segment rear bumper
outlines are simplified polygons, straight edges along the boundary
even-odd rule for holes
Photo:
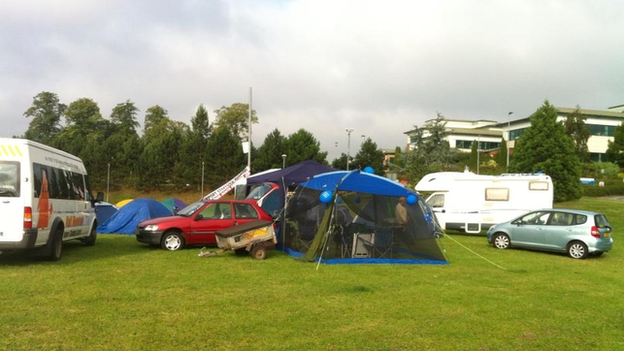
[[[591,252],[605,252],[610,251],[613,245],[613,240],[614,239],[610,238],[608,240],[602,239],[595,242],[588,247],[590,253]]]
[[[35,228],[33,229],[29,229],[25,230],[21,241],[13,242],[4,242],[0,241],[0,250],[28,249],[34,248],[37,239],[38,233],[37,229]]]
[[[135,231],[135,235],[138,242],[154,245],[158,245],[160,244],[163,233],[162,231],[145,231],[145,230],[141,228],[137,228]]]

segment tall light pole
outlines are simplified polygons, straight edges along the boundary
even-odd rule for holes
[[[480,168],[480,135],[478,135],[477,144],[477,174],[479,174]]]
[[[204,167],[205,163],[206,162],[202,161],[201,178],[201,198],[203,198],[204,190]]]
[[[285,168],[285,165],[287,154],[282,154],[283,164],[282,170],[283,169]]]
[[[109,194],[110,176],[110,163],[111,162],[107,163],[107,185],[106,202],[110,201],[109,200]]]
[[[507,133],[508,135],[507,140],[508,138],[507,142],[506,146],[507,146],[506,165],[508,171],[510,156],[510,143],[511,139],[510,134],[510,124],[511,114],[512,116],[513,112],[508,112],[508,129]]]
[[[249,139],[248,140],[249,144],[248,157],[248,162],[247,166],[251,171],[251,150],[252,144],[251,146],[252,132],[252,87],[250,87],[249,90],[249,104],[248,121],[249,125],[248,128]]]
[[[346,170],[349,171],[350,157],[350,139],[351,133],[355,130],[351,128],[346,128],[346,131],[348,135],[348,148],[347,159],[347,163]]]

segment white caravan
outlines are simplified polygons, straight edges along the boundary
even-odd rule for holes
[[[532,210],[548,208],[552,208],[553,202],[553,186],[551,178],[544,174],[504,174],[499,176],[477,175],[471,172],[440,172],[426,175],[418,183],[415,188],[418,192],[434,192],[425,200],[433,210],[441,227],[446,230],[456,230],[471,233],[478,233],[494,225],[514,218]]]
[[[96,240],[96,218],[89,189],[87,173],[82,161],[77,157],[67,153],[29,140],[0,138],[0,252],[21,249],[41,248],[50,259],[59,260],[62,255],[63,240],[79,239],[89,246],[94,245]]]

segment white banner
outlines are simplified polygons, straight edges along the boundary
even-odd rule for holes
[[[237,181],[244,178],[248,178],[250,175],[250,169],[247,165],[247,167],[232,179],[226,183],[203,198],[205,200],[215,200],[219,199],[233,189]]]

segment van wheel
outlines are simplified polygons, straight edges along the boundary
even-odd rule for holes
[[[162,248],[170,251],[174,251],[179,249],[184,246],[184,239],[180,233],[175,231],[172,231],[165,233],[162,239],[161,244]]]
[[[567,252],[570,257],[574,259],[584,259],[586,258],[588,254],[588,250],[587,246],[583,243],[578,241],[575,241],[568,244],[567,248]]]
[[[500,233],[495,235],[493,239],[493,246],[499,249],[505,249],[509,248],[510,244],[510,240],[508,236],[506,234]]]
[[[51,243],[50,244],[50,251],[48,256],[49,260],[53,261],[57,261],[61,259],[63,250],[63,230],[61,229],[57,229],[55,233]]]
[[[90,235],[85,239],[83,243],[84,243],[85,246],[94,246],[96,241],[97,237],[96,227],[94,225],[91,229]]]

